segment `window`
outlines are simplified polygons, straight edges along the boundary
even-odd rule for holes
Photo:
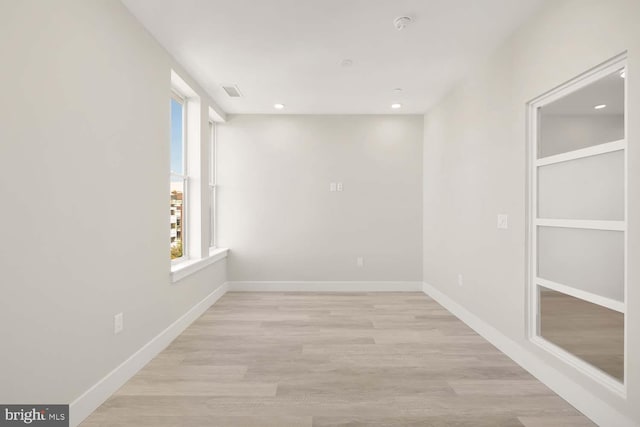
[[[210,151],[209,183],[209,188],[210,202],[209,209],[210,227],[209,246],[214,249],[217,245],[216,239],[217,235],[216,230],[216,183],[217,185],[216,176],[216,156],[217,152],[216,135],[216,127],[215,123],[210,121],[209,123]]]
[[[169,172],[170,214],[170,276],[173,284],[201,269],[226,257],[228,250],[217,248],[216,217],[216,130],[215,121],[224,119],[182,78],[172,69],[171,74],[171,96],[168,100],[170,108],[170,168]],[[208,107],[209,119],[202,117]]]
[[[187,196],[187,171],[185,135],[186,127],[186,111],[184,98],[174,93],[170,102],[170,219],[170,252],[172,261],[181,260],[186,256],[186,218]]]

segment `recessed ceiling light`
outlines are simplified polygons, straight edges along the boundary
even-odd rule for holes
[[[353,61],[350,59],[343,59],[340,63],[341,66],[344,67],[351,67],[353,65]]]
[[[402,88],[395,88],[394,90],[393,88],[393,92],[396,94],[400,94],[402,92]]]
[[[626,78],[626,70],[624,69],[622,70],[621,70],[619,74],[621,78]]]
[[[391,105],[391,108],[394,109],[400,109],[402,106],[403,105],[399,103],[395,103]]]
[[[284,104],[279,103],[275,103],[277,104],[274,104],[274,108],[280,110],[284,108],[285,107]]]
[[[594,106],[594,109],[598,110],[606,108],[608,106],[605,104],[602,104]]]

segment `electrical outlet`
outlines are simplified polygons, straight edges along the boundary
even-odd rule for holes
[[[124,327],[123,318],[123,313],[119,313],[114,316],[114,334],[118,334],[122,332]]]
[[[364,265],[364,258],[362,257],[357,257],[357,266],[359,267],[363,267]]]
[[[336,188],[338,192],[342,192],[343,190],[343,184],[342,182],[338,182]]]
[[[462,287],[463,285],[463,276],[462,274],[458,274],[458,286]]]

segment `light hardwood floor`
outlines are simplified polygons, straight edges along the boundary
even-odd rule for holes
[[[155,359],[124,386],[84,422],[82,426],[243,426],[475,426],[593,426],[590,421],[439,305],[422,293],[227,293]]]

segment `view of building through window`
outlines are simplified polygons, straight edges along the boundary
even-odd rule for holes
[[[184,216],[186,178],[184,140],[184,120],[185,114],[183,101],[174,97],[171,100],[171,156],[170,165],[171,169],[170,184],[170,251],[172,260],[184,257],[184,243],[185,229]]]

